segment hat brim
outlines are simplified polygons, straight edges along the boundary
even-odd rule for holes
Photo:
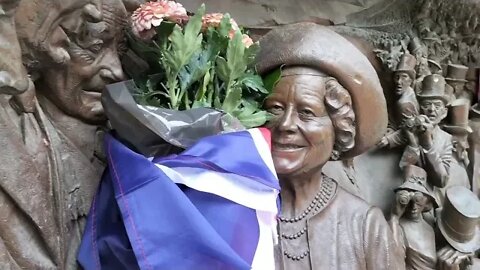
[[[475,230],[474,237],[469,241],[462,243],[455,240],[450,237],[446,231],[443,224],[441,213],[438,217],[437,223],[440,230],[442,234],[449,244],[457,250],[465,253],[469,253],[474,252],[479,249],[480,249],[480,225],[477,225]]]
[[[420,192],[431,199],[432,203],[437,207],[439,206],[438,200],[433,196],[431,192],[430,192],[426,189],[421,189],[412,184],[405,182],[405,183],[398,187],[394,189],[394,192],[396,192],[400,190],[405,190],[416,191]]]
[[[416,73],[414,70],[401,69],[397,69],[399,70],[395,70],[394,73],[400,72],[404,72],[408,74],[414,81]]]
[[[458,79],[450,78],[446,77],[445,80],[447,81],[462,82],[466,82],[464,83],[468,82],[467,80],[463,79]]]
[[[420,94],[417,94],[418,99],[439,99],[443,100],[447,105],[449,102],[449,98],[447,96],[437,95],[423,95],[419,93]]]
[[[340,84],[349,92],[352,100],[356,126],[355,146],[349,151],[341,154],[341,159],[350,158],[366,152],[378,142],[386,131],[388,120],[388,116],[385,98],[377,73],[365,55],[360,52],[351,42],[327,27],[312,23],[297,23],[274,29],[260,39],[260,51],[256,59],[256,68],[261,75],[265,75],[282,65],[289,66],[306,66],[317,69],[322,72],[337,79]]]
[[[474,114],[477,118],[480,118],[480,105],[479,105],[480,103],[476,103],[475,105],[470,108],[470,112]]]
[[[471,133],[474,131],[470,128],[472,127],[466,126],[467,127],[460,126],[444,125],[443,128],[447,131],[456,134],[466,134]]]

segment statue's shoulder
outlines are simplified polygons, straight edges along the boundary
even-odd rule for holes
[[[333,199],[332,206],[338,207],[338,210],[347,215],[353,215],[365,218],[370,210],[371,210],[372,206],[368,204],[365,200],[351,193],[339,185],[337,185],[337,190],[336,195]]]

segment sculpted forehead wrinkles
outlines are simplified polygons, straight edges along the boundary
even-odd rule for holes
[[[317,113],[325,111],[324,101],[325,93],[325,89],[324,78],[322,77],[307,75],[295,75],[291,76],[283,77],[279,82],[269,99],[272,101],[276,101],[291,105],[309,107],[312,109],[316,109]]]

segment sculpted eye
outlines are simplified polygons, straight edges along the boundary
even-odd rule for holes
[[[102,45],[100,44],[95,44],[91,46],[90,45],[89,50],[95,54],[98,54],[102,48]]]
[[[303,109],[299,111],[299,114],[305,116],[315,116],[314,112],[312,110],[308,109]]]
[[[284,110],[282,106],[277,104],[273,104],[268,107],[268,110],[270,113],[277,114],[281,113]]]
[[[95,39],[89,44],[88,49],[91,52],[96,55],[100,53],[104,46],[104,44],[103,40],[99,39]]]

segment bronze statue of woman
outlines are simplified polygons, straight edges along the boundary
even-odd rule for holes
[[[385,100],[376,72],[365,56],[346,39],[326,27],[308,23],[302,23],[274,29],[260,40],[261,50],[258,56],[257,70],[265,76],[282,66],[281,76],[265,103],[265,108],[274,116],[268,125],[272,133],[272,156],[281,186],[281,213],[279,217],[279,244],[276,248],[277,269],[404,269],[402,252],[393,239],[392,233],[381,211],[343,189],[337,182],[322,173],[322,167],[330,160],[351,158],[364,152],[380,140],[386,130],[387,116]]]

